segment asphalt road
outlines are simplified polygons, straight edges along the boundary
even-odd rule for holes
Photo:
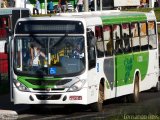
[[[22,111],[18,113],[19,115],[18,119],[21,120],[68,120],[113,120],[117,119],[117,120],[121,119],[125,120],[131,119],[133,120],[134,119],[138,120],[143,119],[152,120],[152,119],[156,120],[160,120],[160,92],[146,91],[148,92],[145,92],[141,93],[139,103],[129,103],[122,101],[125,99],[123,98],[119,98],[111,100],[108,100],[104,102],[104,108],[103,112],[93,112],[87,107],[89,106],[73,106],[72,109],[70,109],[71,107],[66,108],[57,106],[41,106],[35,110],[32,109],[28,109],[24,111]]]

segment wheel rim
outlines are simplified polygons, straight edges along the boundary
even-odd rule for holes
[[[137,82],[135,85],[135,97],[138,98],[139,96],[139,88]]]
[[[104,98],[104,94],[102,85],[100,85],[99,92],[99,94],[98,99],[99,103],[103,103]]]
[[[99,103],[103,103],[103,98],[104,96],[103,91],[100,90],[99,92],[99,96],[98,99]]]
[[[139,85],[138,81],[139,79],[137,75],[135,81],[134,94],[134,101],[137,102],[139,101]]]

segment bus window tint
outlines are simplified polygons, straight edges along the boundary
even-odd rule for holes
[[[132,45],[131,43],[132,50],[136,52],[136,51],[140,51],[140,47],[139,34],[138,23],[132,23],[131,25],[131,29],[132,43],[131,41]]]
[[[142,22],[144,23],[140,23],[140,38],[141,50],[148,50],[148,42],[147,31],[147,27],[146,22]]]
[[[113,55],[113,44],[112,31],[111,26],[104,26],[103,29],[103,34],[104,42],[105,54],[106,56],[110,56]]]
[[[114,47],[116,54],[120,54],[123,53],[123,43],[121,37],[120,25],[113,25],[113,37],[114,43]]]
[[[157,45],[156,38],[157,40],[156,35],[155,26],[155,22],[151,21],[149,22],[148,23],[148,29],[149,43],[149,47],[150,49],[155,48],[156,48]]]
[[[95,35],[97,43],[97,56],[98,58],[103,57],[104,57],[104,47],[103,42],[102,31],[102,27],[100,26],[96,26],[95,29]]]
[[[124,49],[125,53],[131,52],[130,43],[131,45],[131,39],[129,27],[129,24],[122,24],[122,34],[124,45]]]

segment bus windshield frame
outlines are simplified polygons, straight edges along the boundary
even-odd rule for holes
[[[58,35],[48,36],[44,35],[46,36],[16,36],[14,39],[14,54],[13,59],[14,65],[13,63],[14,70],[17,75],[36,76],[58,76],[56,77],[69,76],[78,75],[84,72],[86,64],[85,52],[84,43],[84,36],[82,35]],[[45,54],[45,58],[43,58],[43,56],[38,55],[39,60],[38,63],[38,67],[36,68],[33,64],[31,65],[31,45],[35,44],[40,47],[38,48],[42,51],[41,52]],[[78,44],[80,46],[79,49],[79,53],[81,54],[78,54],[74,51],[78,48]]]

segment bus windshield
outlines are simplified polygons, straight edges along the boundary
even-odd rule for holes
[[[85,66],[85,62],[84,41],[84,37],[82,36],[62,36],[58,35],[60,36],[53,36],[45,37],[47,36],[33,37],[15,37],[14,42],[14,70],[18,73],[32,75],[59,76],[66,76],[80,73],[84,70]]]

